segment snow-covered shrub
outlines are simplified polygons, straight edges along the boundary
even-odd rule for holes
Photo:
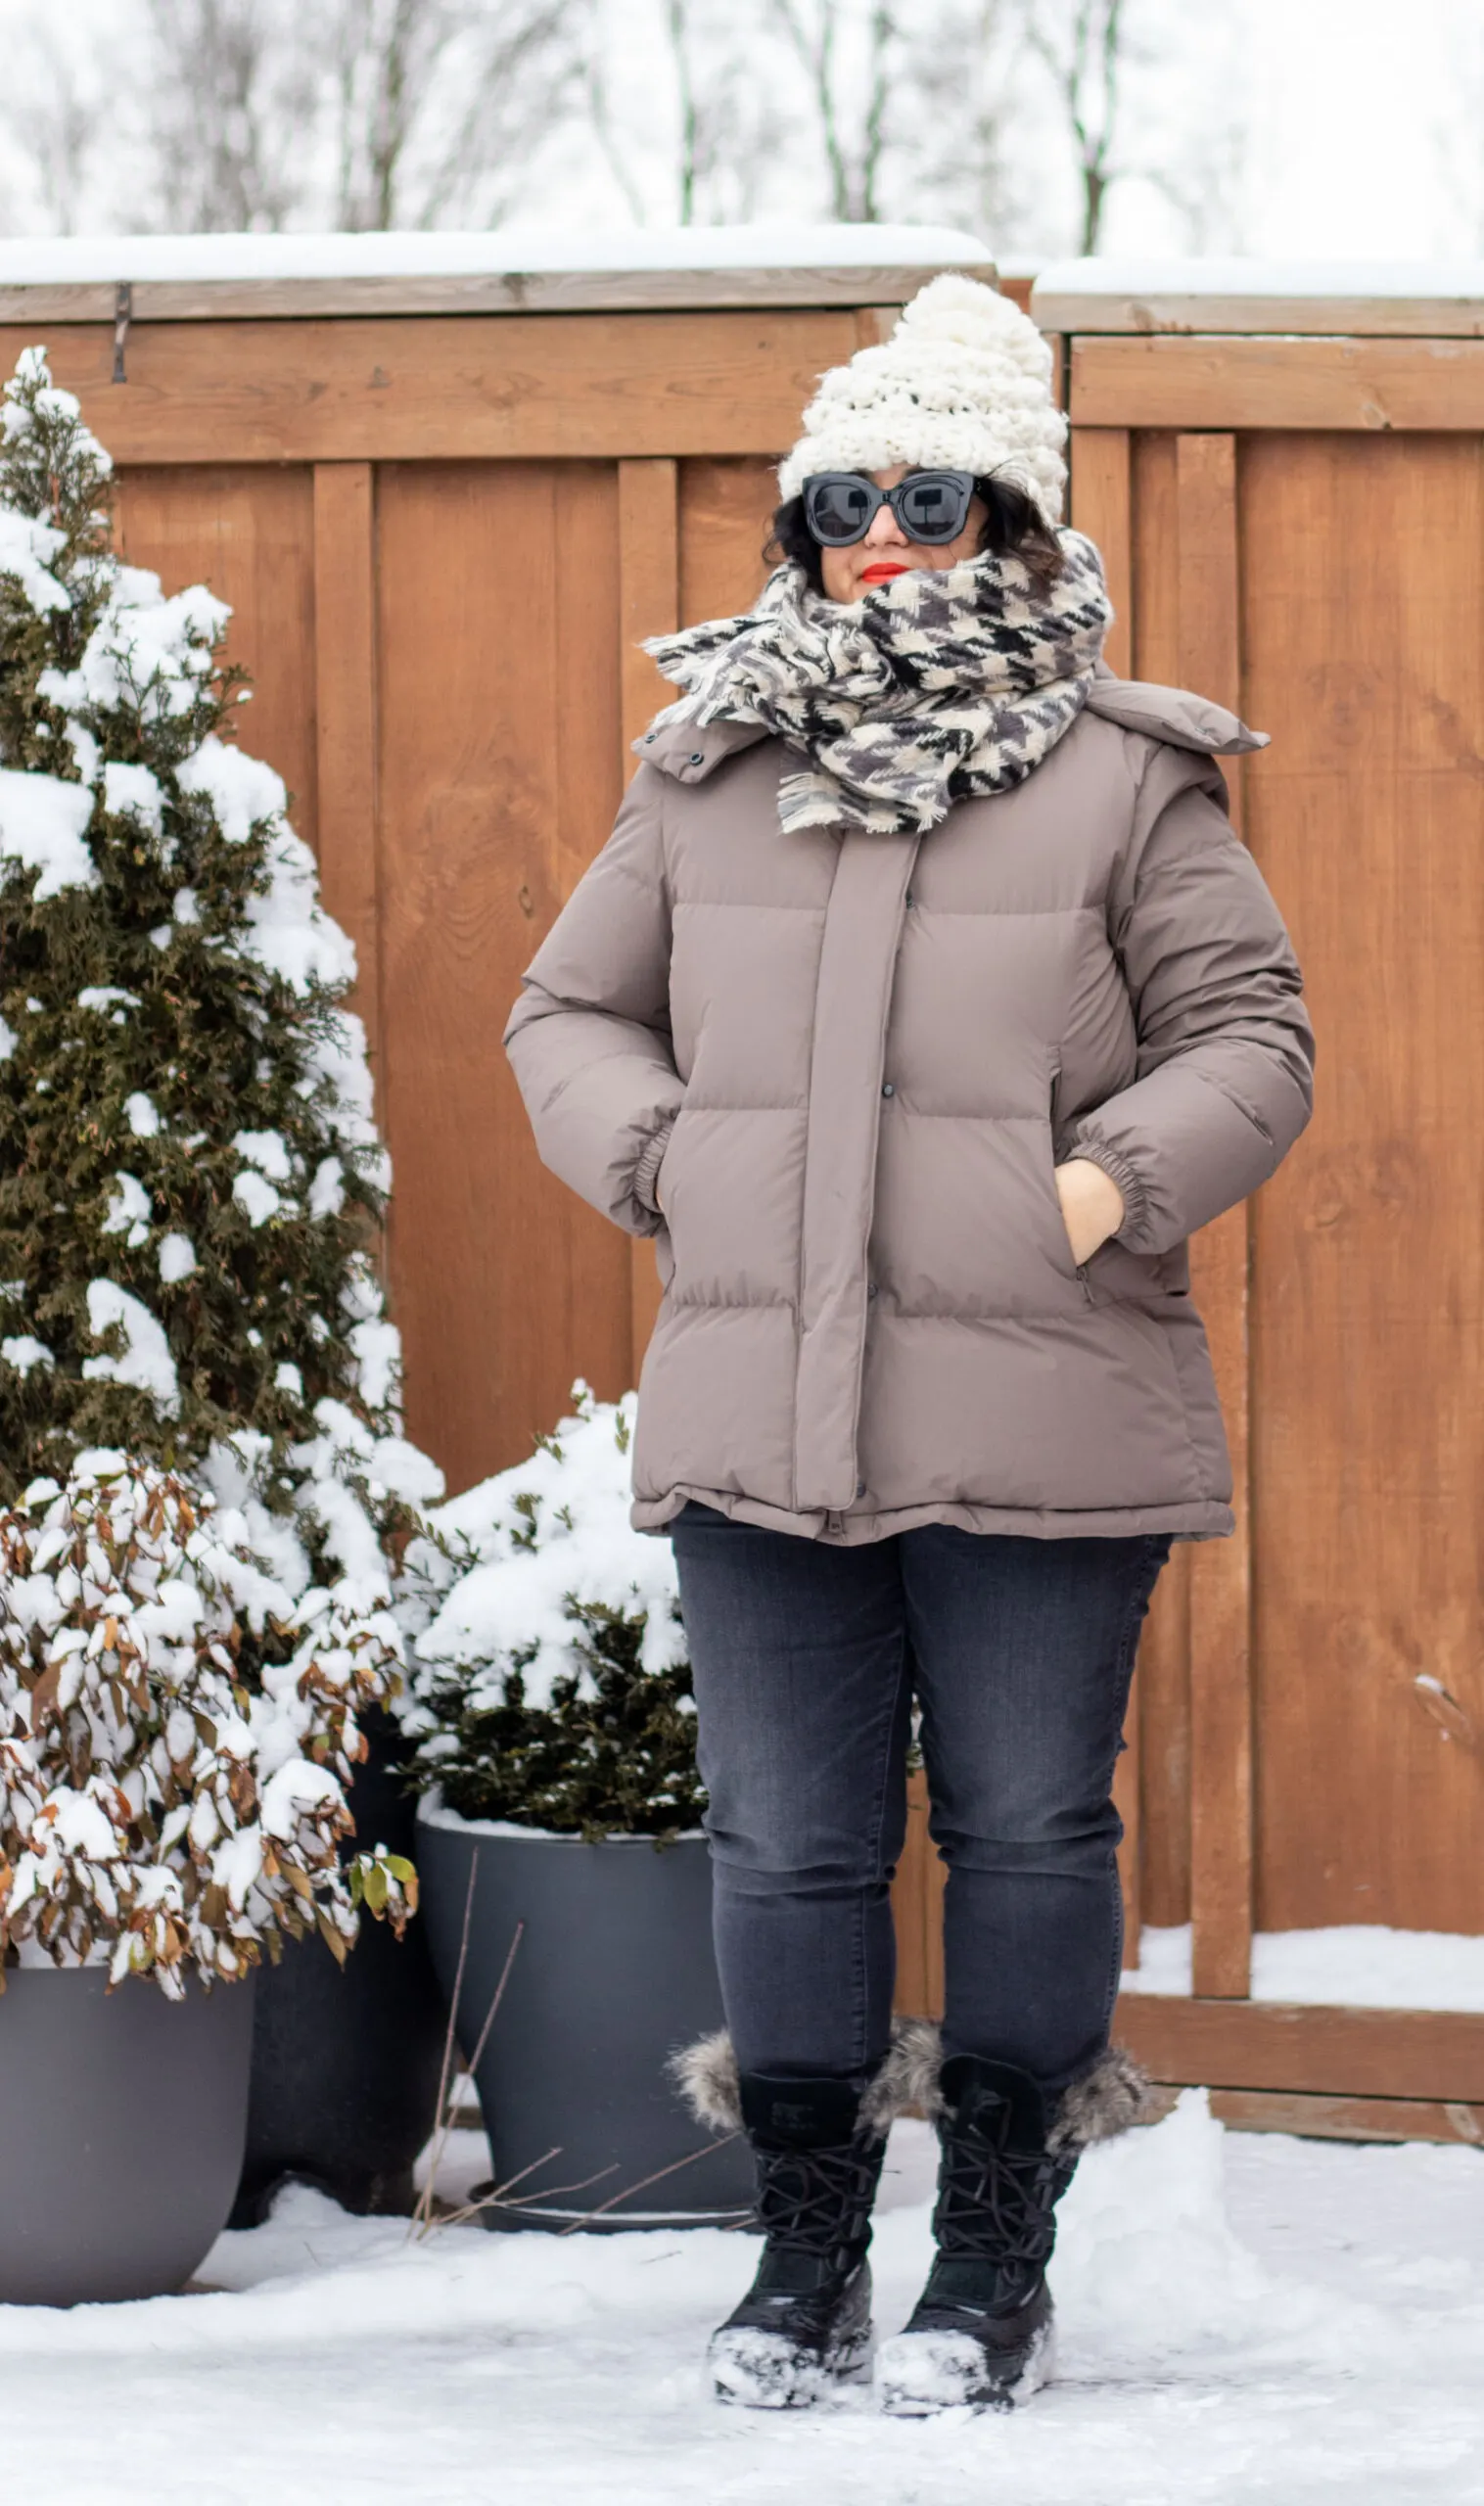
[[[581,1382],[574,1387],[575,1411],[530,1459],[432,1511],[406,1555],[401,1621],[413,1640],[412,1697],[403,1719],[416,1746],[413,1775],[458,1813],[592,1838],[617,1833],[668,1836],[695,1827],[705,1802],[694,1758],[694,1706],[671,1544],[631,1531],[628,1462],[635,1399],[605,1406]]]
[[[243,1512],[202,1498],[174,1474],[104,1450],[79,1457],[65,1484],[40,1479],[0,1517],[0,1973],[13,1951],[23,1964],[108,1964],[112,1978],[149,1972],[174,1998],[190,1975],[231,1979],[315,1926],[340,1960],[354,1939],[362,1901],[400,1928],[416,1898],[411,1867],[379,1849],[341,1867],[340,1844],[351,1825],[344,1786],[361,1749],[357,1713],[389,1698],[400,1657],[399,1634],[385,1607],[362,1607],[347,1581],[290,1589],[255,1546]]]

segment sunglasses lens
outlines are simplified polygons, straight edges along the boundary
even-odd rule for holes
[[[868,527],[875,501],[871,487],[862,480],[842,475],[812,480],[807,490],[807,519],[813,537],[822,544],[848,544],[861,537]]]
[[[949,474],[924,473],[904,483],[900,495],[899,508],[904,529],[913,537],[925,543],[942,543],[953,539],[962,531],[972,488],[967,494],[960,480]]]

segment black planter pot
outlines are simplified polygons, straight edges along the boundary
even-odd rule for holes
[[[148,2297],[175,2292],[197,2270],[227,2220],[242,2158],[252,2048],[254,1981],[191,1990],[173,2004],[148,1979],[129,1979],[108,1994],[104,1971],[12,1970],[0,2007],[0,2303],[65,2304]]]
[[[277,2189],[289,2176],[314,2183],[352,2212],[408,2214],[414,2205],[413,2164],[434,2128],[447,2014],[432,1965],[422,1917],[414,1918],[401,1941],[368,1915],[344,1969],[317,1936],[288,1946],[277,1968],[264,1964],[258,1977],[246,2154],[232,2225],[255,2226],[265,2216]],[[373,1734],[370,1758],[357,1771],[349,1795],[359,1841],[416,1858],[415,1805],[390,1772],[393,1740],[385,1729]]]
[[[476,2078],[498,2187],[555,2149],[559,2153],[512,2187],[513,2199],[481,2212],[490,2227],[597,2228],[731,2223],[747,2213],[754,2186],[750,2155],[741,2141],[719,2146],[684,2111],[665,2072],[670,2054],[723,2022],[712,1944],[710,1868],[704,1839],[691,1836],[662,1850],[643,1837],[598,1843],[461,1820],[426,1804],[419,1822],[417,1853],[430,1944],[444,1992],[453,1992],[472,1864],[478,1865],[457,2030],[466,2057],[471,2059],[519,1923],[525,1927]]]

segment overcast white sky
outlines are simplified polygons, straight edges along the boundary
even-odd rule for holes
[[[1214,140],[1225,113],[1246,124],[1240,235],[1228,248],[1279,258],[1471,257],[1484,253],[1484,0],[1133,0],[1129,21],[1145,40],[1161,23],[1173,29],[1185,62],[1176,86],[1166,90],[1157,109],[1169,116],[1183,92],[1211,114]],[[1115,189],[1109,204],[1103,250],[1135,254],[1188,250],[1177,213],[1153,186],[1132,180]],[[651,78],[653,0],[615,0],[632,39],[627,70],[636,81]],[[1148,98],[1132,75],[1124,153],[1135,159],[1149,141],[1139,119]],[[1026,257],[1018,239],[1011,238],[1009,258]],[[1047,131],[1043,143],[1060,156],[1060,140]],[[735,13],[759,0],[730,0]],[[1030,256],[1045,257],[1040,237]],[[1007,238],[985,237],[1003,252]]]
[[[1218,97],[1229,78],[1247,129],[1240,249],[1265,256],[1308,258],[1467,258],[1484,253],[1484,0],[1177,0],[1191,54],[1207,56]],[[1129,182],[1110,201],[1104,250],[1129,254],[1181,249],[1171,209],[1148,186]]]
[[[1185,58],[1179,84],[1184,106],[1139,92],[1126,137],[1127,154],[1159,153],[1149,118],[1187,127],[1193,154],[1233,109],[1248,130],[1236,231],[1210,246],[1288,258],[1466,258],[1484,255],[1484,0],[1136,0],[1130,16],[1143,27],[1176,26]],[[620,99],[653,223],[672,217],[668,64],[658,37],[661,0],[608,0],[610,82]],[[39,22],[88,67],[108,62],[109,124],[127,125],[132,41],[143,0],[65,0],[60,12],[43,0],[0,0],[0,29],[21,55]],[[562,225],[624,225],[627,215],[590,142],[576,134],[557,156],[542,161],[520,208],[524,220]],[[1066,146],[1058,131],[1039,124],[1024,131],[1032,170],[1023,232],[983,238],[1011,263],[1064,251],[1074,215]],[[1177,213],[1150,184],[1132,180],[1112,194],[1103,245],[1108,253],[1158,254],[1190,249]],[[793,219],[821,213],[813,168],[784,162],[759,207]],[[99,174],[81,223],[115,228],[139,223],[138,200]],[[12,148],[0,151],[0,198],[8,192],[12,232],[41,223]],[[719,0],[723,20],[743,36],[738,62],[747,64],[746,27],[765,0]],[[913,213],[904,200],[888,213]]]
[[[1266,255],[1312,257],[1470,256],[1481,249],[1478,214],[1484,156],[1484,96],[1464,93],[1457,65],[1470,61],[1476,78],[1481,0],[1237,0],[1250,44],[1250,162],[1247,185],[1248,249]],[[1205,0],[1192,2],[1212,23],[1225,13]]]

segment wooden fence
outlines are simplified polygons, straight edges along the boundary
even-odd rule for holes
[[[1231,779],[1237,817],[1293,927],[1322,1042],[1317,1121],[1275,1182],[1192,1248],[1238,1469],[1238,1538],[1175,1552],[1145,1636],[1122,1781],[1130,1926],[1194,1922],[1194,1995],[1123,2000],[1119,2027],[1164,2080],[1213,2083],[1234,2119],[1484,2139],[1484,2016],[1285,2009],[1249,2000],[1251,1932],[1348,1923],[1484,1931],[1483,1409],[1477,1387],[1484,1261],[1476,1174],[1484,1092],[1484,304],[1123,298],[1076,280],[1040,289],[1037,315],[1059,343],[1073,424],[1073,518],[1104,547],[1119,614],[1114,663],[1225,699],[1274,736]],[[461,1486],[522,1455],[581,1372],[606,1396],[631,1383],[654,1305],[653,1268],[537,1166],[498,1040],[522,965],[610,825],[633,734],[664,692],[635,639],[746,602],[757,586],[775,458],[818,372],[878,333],[926,267],[753,273],[379,284],[3,290],[0,349],[40,338],[119,464],[122,546],[173,587],[200,577],[235,606],[231,647],[257,684],[244,739],[285,772],[333,909],[353,934],[396,1186],[389,1259],[407,1358],[409,1427]],[[919,1801],[898,1894],[904,2003],[931,2010],[941,1994],[937,1869]]]
[[[1484,1409],[1479,1396],[1484,1260],[1476,1147],[1484,1101],[1484,305],[1475,300],[1127,298],[1112,271],[1039,286],[1036,315],[1063,341],[1072,425],[1073,517],[1104,549],[1120,618],[1111,659],[1137,676],[1192,685],[1235,707],[1273,741],[1229,775],[1234,815],[1293,928],[1320,1041],[1316,1121],[1274,1183],[1192,1245],[1193,1280],[1211,1331],[1237,1475],[1238,1537],[1175,1552],[1142,1649],[1124,1787],[1130,1925],[1194,1923],[1192,2002],[1124,2001],[1120,2023],[1165,2076],[1321,2100],[1311,2122],[1484,2139],[1484,2017],[1281,2010],[1248,2001],[1252,1932],[1355,1924],[1484,1932]]]

